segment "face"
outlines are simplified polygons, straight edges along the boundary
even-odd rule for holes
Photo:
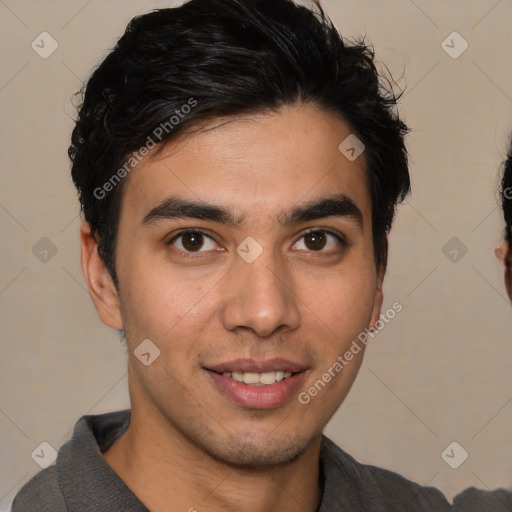
[[[135,167],[123,191],[116,259],[120,296],[114,301],[96,305],[103,321],[116,329],[122,321],[129,349],[130,391],[134,418],[144,409],[144,420],[162,423],[172,437],[230,465],[261,467],[290,462],[312,445],[347,394],[362,362],[363,349],[305,405],[298,396],[312,387],[350,346],[360,333],[380,318],[382,276],[375,267],[372,241],[371,206],[363,155],[351,162],[337,148],[352,130],[340,119],[309,104],[283,108],[277,113],[221,121],[202,131],[169,143],[162,153]],[[146,367],[133,353],[146,338],[160,350],[160,356]]]

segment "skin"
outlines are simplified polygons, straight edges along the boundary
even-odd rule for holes
[[[306,406],[300,403],[296,395],[312,386],[364,330],[380,318],[384,269],[375,268],[372,239],[371,206],[363,155],[351,162],[337,148],[352,131],[345,121],[312,105],[301,104],[282,108],[277,113],[252,115],[210,124],[209,129],[170,141],[161,154],[152,156],[133,169],[123,191],[116,259],[119,287],[117,291],[97,251],[97,243],[86,222],[81,227],[82,266],[92,300],[102,321],[114,329],[124,328],[129,352],[129,386],[133,418],[127,431],[104,455],[107,462],[151,511],[178,510],[221,511],[315,511],[321,499],[318,462],[322,431],[346,396],[359,370],[364,349]],[[238,406],[221,393],[205,370],[212,365],[240,358],[267,360],[278,356],[302,364],[307,370],[298,392],[277,407],[259,410]],[[229,209],[240,222],[231,226],[208,220],[188,219],[162,219],[144,225],[146,214],[170,195],[192,201],[203,200]],[[333,216],[286,225],[284,211],[335,194],[349,197],[362,213],[362,224],[348,216]],[[174,238],[186,227],[208,232],[200,252],[184,252],[190,239]],[[135,348],[148,338],[162,351],[159,357],[147,367],[134,356]],[[250,265],[236,253],[236,247],[250,235],[264,250]],[[346,247],[327,233],[325,246],[318,248],[304,232],[310,228],[329,230],[347,238]]]
[[[504,240],[502,240],[501,244],[496,248],[495,253],[497,257],[502,263],[504,267],[504,276],[505,286],[509,297],[512,301],[512,245],[510,245]]]

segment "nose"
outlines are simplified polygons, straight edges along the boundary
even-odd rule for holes
[[[298,299],[292,277],[279,256],[270,254],[271,251],[265,251],[254,261],[250,264],[238,256],[231,272],[228,273],[224,282],[225,298],[221,311],[223,326],[230,331],[237,331],[250,330],[261,338],[268,337],[280,328],[294,330],[300,325],[300,312],[298,306]]]

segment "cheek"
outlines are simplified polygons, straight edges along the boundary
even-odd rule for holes
[[[505,274],[505,282],[507,293],[511,301],[512,301],[512,268],[511,266],[507,266]]]
[[[512,300],[512,246],[509,246],[507,253],[504,260],[505,268],[505,283],[507,292],[510,299]]]
[[[341,272],[332,275],[320,283],[313,283],[309,282],[305,285],[308,290],[303,294],[305,297],[304,301],[309,311],[313,312],[320,322],[335,333],[357,334],[369,324],[375,297],[376,285],[374,272],[368,271],[354,270]]]
[[[193,325],[196,331],[201,329],[201,325],[207,322],[213,306],[213,289],[216,281],[203,277],[186,276],[182,273],[172,273],[166,272],[154,265],[150,266],[134,265],[133,270],[122,276],[121,302],[123,311],[123,318],[127,328],[131,328],[131,332],[139,336],[162,338],[168,338],[174,332],[181,332]]]

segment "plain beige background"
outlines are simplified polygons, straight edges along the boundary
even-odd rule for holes
[[[400,209],[390,240],[390,260],[385,286],[385,309],[397,300],[405,309],[373,340],[353,390],[327,428],[327,434],[360,461],[390,468],[420,483],[438,486],[450,497],[467,486],[512,486],[512,374],[512,311],[505,296],[501,268],[492,253],[503,227],[495,195],[497,170],[505,155],[507,137],[512,131],[512,3],[508,0],[323,0],[326,9],[346,38],[365,36],[405,90],[399,109],[413,131],[408,138],[413,194]],[[15,492],[40,469],[30,455],[43,440],[57,448],[70,437],[70,430],[81,414],[104,412],[127,407],[126,354],[117,334],[100,324],[85,289],[79,263],[78,204],[69,173],[67,150],[74,112],[69,98],[114,43],[131,17],[174,2],[112,1],[0,0],[0,149],[1,182],[0,195],[0,346],[1,368],[0,403],[0,511],[7,510]],[[60,47],[44,60],[30,46],[42,31],[50,33]],[[455,440],[470,454],[458,469],[452,469],[440,455]],[[468,43],[467,51],[454,60],[441,44],[455,30]],[[42,237],[50,239],[57,252],[44,264],[32,251]],[[457,35],[445,42],[456,52],[465,44]],[[456,246],[443,249],[454,236]]]

